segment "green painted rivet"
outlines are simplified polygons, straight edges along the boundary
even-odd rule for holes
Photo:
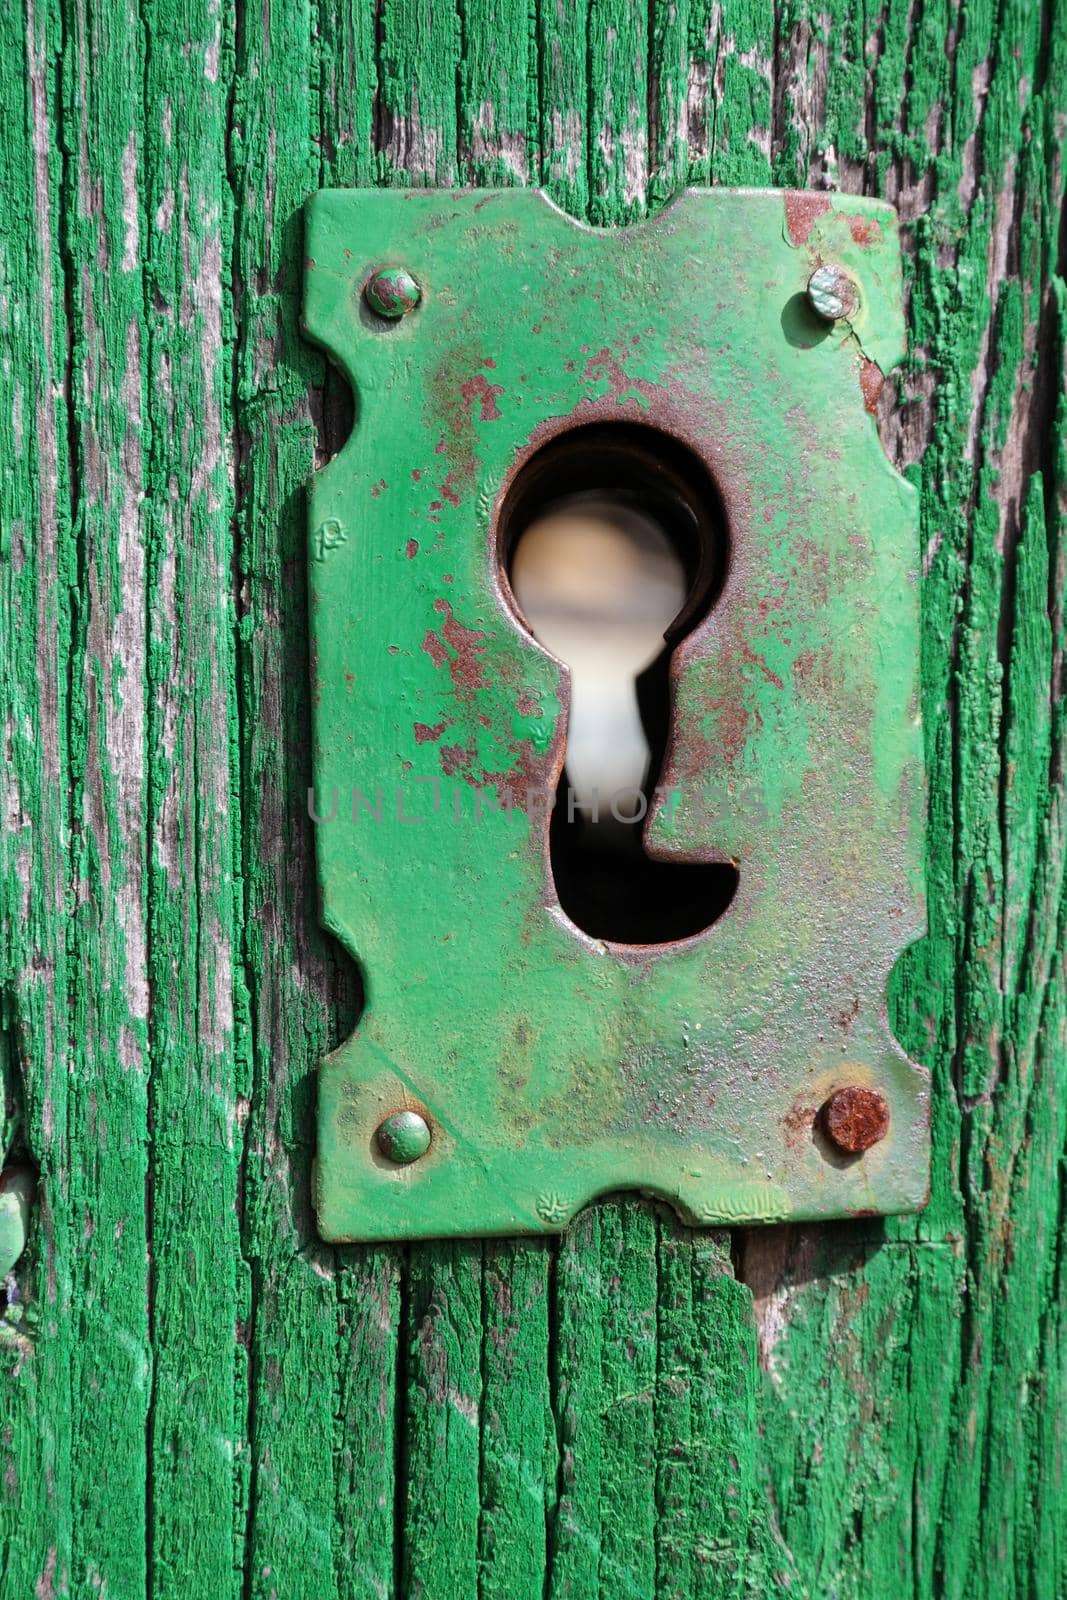
[[[377,1143],[382,1154],[395,1164],[409,1164],[421,1158],[430,1147],[431,1137],[429,1126],[419,1113],[410,1110],[391,1114],[377,1128]]]
[[[833,322],[852,317],[858,307],[859,299],[857,286],[839,266],[825,265],[817,268],[810,276],[807,286],[807,298],[812,309],[822,320]]]
[[[389,320],[397,320],[407,315],[416,308],[421,298],[421,290],[415,279],[405,268],[379,268],[366,284],[364,292],[366,302],[372,311]]]
[[[11,1271],[23,1253],[26,1243],[30,1212],[34,1198],[36,1186],[34,1174],[27,1166],[13,1166],[5,1169],[0,1174],[0,1278]]]

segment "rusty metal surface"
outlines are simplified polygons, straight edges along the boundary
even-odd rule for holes
[[[367,1003],[356,1032],[321,1066],[316,1204],[326,1238],[363,1240],[556,1231],[596,1195],[624,1187],[661,1195],[691,1222],[755,1221],[911,1210],[925,1203],[928,1176],[927,1075],[899,1050],[886,1021],[886,982],[899,953],[924,930],[921,872],[922,767],[917,705],[917,536],[914,492],[887,464],[871,414],[884,374],[903,354],[899,250],[892,208],[843,196],[738,191],[688,192],[652,223],[601,233],[572,222],[534,191],[330,192],[311,202],[307,231],[306,328],[343,368],[356,394],[353,436],[312,484],[309,528],[316,833],[325,922],[362,966]],[[679,442],[716,484],[729,525],[729,560],[715,604],[673,650],[671,734],[644,841],[660,862],[736,862],[739,881],[730,907],[708,931],[667,945],[617,945],[583,935],[561,911],[549,859],[547,815],[564,760],[568,672],[525,628],[507,584],[499,518],[514,484],[549,439],[589,424],[638,426]],[[845,1160],[818,1115],[841,1089],[874,1090],[886,1106],[886,1135]],[[824,264],[842,271],[857,292],[846,319],[816,316],[807,285]],[[417,1157],[390,1161],[381,1123],[404,1110],[423,1118],[430,1137]],[[382,272],[406,274],[402,313],[378,314],[363,291]]]
[[[889,1109],[884,1096],[878,1091],[853,1085],[837,1090],[831,1097],[823,1109],[823,1120],[827,1134],[838,1149],[847,1154],[858,1155],[870,1149],[888,1135],[890,1124]]]

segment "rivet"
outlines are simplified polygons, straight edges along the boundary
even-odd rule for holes
[[[859,297],[857,286],[841,267],[834,265],[822,265],[811,274],[807,284],[807,297],[812,310],[824,321],[832,322],[853,317],[858,307]]]
[[[409,1164],[421,1158],[430,1147],[431,1135],[427,1122],[418,1112],[408,1110],[390,1114],[378,1127],[376,1136],[379,1149],[387,1159],[397,1164]]]
[[[26,1244],[30,1210],[34,1200],[36,1185],[35,1175],[28,1166],[14,1165],[0,1171],[0,1279],[12,1270],[22,1254]]]
[[[878,1091],[858,1086],[848,1086],[835,1092],[822,1108],[822,1121],[826,1134],[839,1149],[847,1154],[860,1154],[882,1140],[888,1132],[890,1119],[888,1105],[884,1096]]]
[[[417,307],[421,298],[421,290],[416,280],[404,267],[378,269],[366,284],[364,291],[366,301],[371,310],[383,318],[396,321],[407,315]]]

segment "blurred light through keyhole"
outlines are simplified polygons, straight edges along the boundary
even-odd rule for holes
[[[651,426],[611,421],[566,428],[524,460],[502,503],[496,532],[505,577],[524,624],[565,666],[570,702],[563,772],[544,837],[553,888],[560,911],[586,936],[622,945],[658,947],[708,930],[731,902],[739,876],[731,863],[665,858],[645,846],[657,788],[665,781],[677,789],[680,770],[671,753],[674,700],[671,663],[708,616],[726,578],[730,551],[728,523],[721,495],[702,458],[679,440]]]
[[[538,639],[571,668],[571,704],[566,747],[566,771],[576,807],[591,811],[598,796],[602,819],[616,796],[620,812],[637,810],[636,793],[645,783],[650,748],[639,715],[635,678],[663,651],[665,630],[682,608],[687,588],[682,565],[660,523],[640,509],[597,491],[568,495],[551,505],[525,529],[515,552],[510,582],[525,616]]]

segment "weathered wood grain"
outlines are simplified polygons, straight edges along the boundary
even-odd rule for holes
[[[53,55],[58,14],[26,15],[28,49],[14,56],[26,72],[38,158],[31,228],[12,238],[17,248],[50,250],[37,284],[58,341],[40,366],[14,343],[8,352],[15,384],[38,371],[20,406],[24,439],[6,450],[30,450],[39,424],[46,440],[39,520],[25,521],[18,545],[39,586],[38,634],[26,612],[22,686],[18,734],[59,752],[45,781],[52,825],[26,840],[30,852],[45,854],[45,879],[32,886],[25,953],[30,971],[51,985],[45,1026],[22,1035],[27,1098],[40,1106],[40,1122],[28,1128],[30,1151],[41,1160],[43,1212],[63,1221],[36,1274],[46,1366],[61,1366],[55,1392],[37,1385],[34,1435],[47,1463],[52,1422],[60,1429],[61,1502],[46,1491],[51,1526],[28,1534],[45,1545],[37,1571],[20,1573],[19,1582],[61,1589],[74,1581],[137,1593],[145,1586],[147,1561],[147,1452],[152,1366],[146,1189],[149,1137],[149,1072],[145,809],[145,565],[142,497],[145,471],[145,305],[138,225],[139,136],[143,115],[141,42],[135,17],[70,14],[62,18],[62,51]],[[57,920],[64,923],[65,962],[53,969]],[[42,800],[27,789],[22,804],[36,810]],[[25,1366],[37,1365],[33,1332]],[[51,417],[49,387],[63,399]]]
[[[306,811],[308,707],[303,485],[314,463],[323,413],[324,366],[299,333],[301,204],[323,179],[323,85],[332,58],[319,50],[317,10],[301,3],[243,11],[236,49],[229,171],[235,202],[234,286],[236,325],[233,419],[237,449],[238,599],[242,861],[245,904],[243,946],[249,994],[252,1085],[243,1163],[242,1238],[253,1285],[249,1315],[239,1334],[248,1362],[248,1483],[241,1515],[244,1595],[302,1600],[342,1592],[339,1493],[350,1459],[373,1462],[384,1425],[379,1407],[395,1361],[392,1344],[352,1326],[352,1299],[365,1297],[368,1316],[388,1323],[393,1304],[387,1276],[369,1259],[357,1269],[357,1281],[339,1289],[336,1256],[318,1245],[310,1212],[311,1112],[316,1058],[352,1024],[355,978],[317,929],[310,826]],[[389,1550],[360,1548],[356,1558],[361,1593],[373,1593],[393,1567]],[[374,1411],[359,1415],[354,1439],[352,1406],[367,1390],[353,1387],[349,1365],[357,1358],[365,1364],[357,1377],[374,1392]],[[366,82],[366,67],[348,59],[344,69]],[[381,1524],[372,1512],[365,1525],[371,1533]]]
[[[5,1295],[4,1414],[0,1430],[4,1536],[1,1573],[10,1593],[26,1593],[70,1570],[73,1531],[72,1260],[77,1232],[72,1212],[68,1093],[71,1028],[67,999],[76,962],[69,912],[74,892],[70,857],[68,656],[70,651],[73,555],[66,380],[68,330],[59,200],[62,161],[55,134],[54,84],[58,58],[47,6],[4,18],[0,76],[9,132],[0,142],[0,177],[9,226],[0,232],[0,306],[4,343],[0,380],[6,435],[0,482],[0,581],[3,610],[3,828],[0,862],[4,909],[0,973],[6,1053],[5,1093],[13,1103],[6,1119],[20,1153],[46,1151],[30,1253]]]
[[[1062,0],[849,6],[751,0],[390,0],[238,7],[225,0],[25,0],[1,18],[0,552],[5,750],[0,1003],[9,1137],[42,1174],[31,1244],[9,1283],[0,1357],[0,1595],[12,1597],[345,1597],[872,1596],[946,1600],[1057,1600],[1067,1589],[1065,1182],[1067,1175],[1064,708],[1067,14]],[[905,222],[912,356],[879,421],[888,451],[922,488],[925,725],[931,783],[928,874],[931,938],[897,975],[896,1023],[934,1072],[934,1186],[929,1210],[910,1221],[706,1235],[635,1199],[610,1200],[581,1217],[562,1242],[336,1251],[317,1242],[309,1202],[315,1062],[355,1018],[359,977],[319,930],[309,822],[303,482],[353,425],[350,397],[299,334],[302,203],[322,184],[540,183],[572,214],[609,226],[651,213],[683,183],[828,185],[894,200]]]
[[[153,18],[145,76],[138,225],[146,234],[138,253],[146,265],[148,442],[145,632],[149,787],[145,820],[150,849],[148,974],[152,996],[150,1181],[152,1373],[147,1509],[150,1592],[194,1592],[203,1572],[213,1572],[219,1595],[236,1593],[244,1544],[233,1518],[235,1466],[246,1454],[246,1373],[235,1357],[235,1329],[247,1313],[248,1272],[240,1250],[239,1166],[249,1089],[246,996],[242,964],[238,810],[238,720],[233,578],[233,479],[230,434],[232,198],[227,177],[229,28],[216,7],[189,1]],[[215,640],[209,652],[189,648],[198,636]],[[204,1519],[204,1501],[230,1512]]]

